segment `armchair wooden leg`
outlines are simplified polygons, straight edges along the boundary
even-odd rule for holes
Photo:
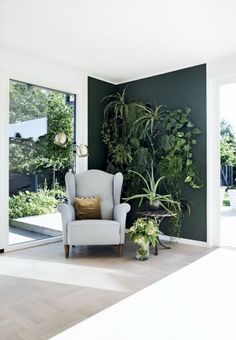
[[[121,257],[123,256],[123,244],[119,244],[118,247],[118,256]]]
[[[69,256],[69,245],[64,245],[64,248],[65,258],[68,258]]]

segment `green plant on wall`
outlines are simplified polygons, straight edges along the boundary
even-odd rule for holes
[[[152,108],[150,105],[136,104],[137,107],[141,109],[141,115],[135,120],[136,132],[140,129],[140,136],[146,138],[144,137],[148,137],[153,136],[155,128],[160,121],[163,113],[166,112],[166,107],[163,105],[158,106],[156,105]]]
[[[175,217],[176,213],[181,210],[180,203],[174,200],[173,199],[171,194],[162,194],[158,193],[158,190],[162,181],[163,181],[165,177],[161,177],[156,180],[154,177],[154,173],[153,164],[151,166],[151,172],[146,171],[146,173],[148,180],[143,176],[139,173],[133,170],[129,170],[141,179],[143,186],[140,193],[136,193],[136,194],[130,197],[125,198],[125,201],[129,201],[135,199],[139,199],[139,207],[143,203],[144,198],[148,203],[148,209],[155,209],[155,204],[162,208],[174,217]]]
[[[194,145],[197,144],[197,139],[201,132],[193,123],[191,119],[191,109],[187,108],[174,110],[170,110],[164,105],[156,105],[145,104],[138,100],[126,100],[126,87],[120,95],[116,94],[103,98],[109,102],[104,109],[104,121],[102,135],[103,140],[108,149],[108,165],[107,170],[111,172],[121,171],[124,175],[125,182],[124,189],[124,197],[132,197],[142,192],[142,177],[146,180],[148,180],[147,174],[152,172],[151,164],[153,164],[153,177],[157,180],[161,177],[165,176],[164,185],[160,190],[165,191],[158,194],[170,194],[176,203],[177,201],[175,214],[176,218],[171,220],[171,229],[175,234],[179,236],[183,218],[183,214],[182,209],[177,209],[178,206],[185,207],[189,205],[183,202],[182,191],[184,185],[188,185],[194,189],[201,188],[201,183],[197,167],[194,161]],[[138,172],[141,176],[135,176]]]
[[[133,100],[128,102],[126,99],[126,90],[125,88],[121,94],[117,93],[106,97],[102,100],[108,102],[104,110],[104,120],[102,132],[102,139],[108,150],[108,164],[107,171],[114,173],[121,170],[125,177],[125,192],[132,193],[136,184],[134,184],[133,178],[134,176],[127,171],[135,166],[136,171],[143,172],[145,171],[152,158],[150,150],[140,136],[140,133],[136,131],[138,127],[133,123],[138,119],[139,115],[142,110],[141,103]]]
[[[162,150],[160,159],[158,163],[160,175],[165,175],[166,180],[166,184],[169,190],[176,192],[180,195],[183,186],[183,182],[187,183],[193,188],[200,188],[201,184],[198,171],[193,159],[193,148],[197,143],[196,136],[202,133],[198,128],[196,128],[191,120],[191,109],[187,107],[184,109],[179,109],[165,113],[164,126],[164,132],[161,138],[161,144]]]

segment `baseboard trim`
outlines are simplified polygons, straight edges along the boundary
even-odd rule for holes
[[[183,238],[178,238],[172,237],[165,235],[160,235],[160,239],[167,242],[171,242],[170,241],[174,243],[179,243],[183,244],[196,246],[203,247],[210,247],[208,243],[207,242],[195,240]],[[129,229],[126,229],[125,232],[127,233]]]
[[[183,238],[176,238],[172,237],[172,242],[174,242],[183,244],[196,246],[203,247],[209,247],[209,244],[207,242],[195,240]],[[165,235],[160,235],[160,239],[164,241],[170,241],[170,237]]]

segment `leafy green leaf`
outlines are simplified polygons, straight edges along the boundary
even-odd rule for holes
[[[190,121],[188,121],[187,126],[188,127],[190,128],[194,126],[194,124]]]
[[[192,137],[191,136],[191,132],[187,132],[186,134],[185,132],[185,137],[188,138]]]
[[[187,114],[182,114],[180,118],[180,122],[183,123],[184,123],[188,122],[188,118]]]
[[[137,150],[140,146],[140,142],[138,138],[134,137],[132,138],[131,138],[130,142],[132,146],[136,148]]]
[[[191,146],[188,144],[183,147],[185,151],[190,151],[191,150]]]
[[[191,108],[187,107],[186,106],[185,110],[188,115],[191,114]]]
[[[197,128],[193,128],[192,131],[193,134],[198,135],[202,133],[200,129]]]

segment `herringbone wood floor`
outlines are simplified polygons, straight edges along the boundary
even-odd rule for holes
[[[170,274],[210,252],[210,249],[176,244],[172,245],[172,250],[159,250],[159,256],[154,256],[151,248],[151,256],[148,261],[142,262],[135,260],[135,247],[128,242],[125,246],[123,258],[117,257],[115,247],[74,247],[70,259],[63,259],[63,243],[56,243],[10,253],[6,253],[0,256],[0,340],[26,340],[47,339],[115,303],[120,300]]]

